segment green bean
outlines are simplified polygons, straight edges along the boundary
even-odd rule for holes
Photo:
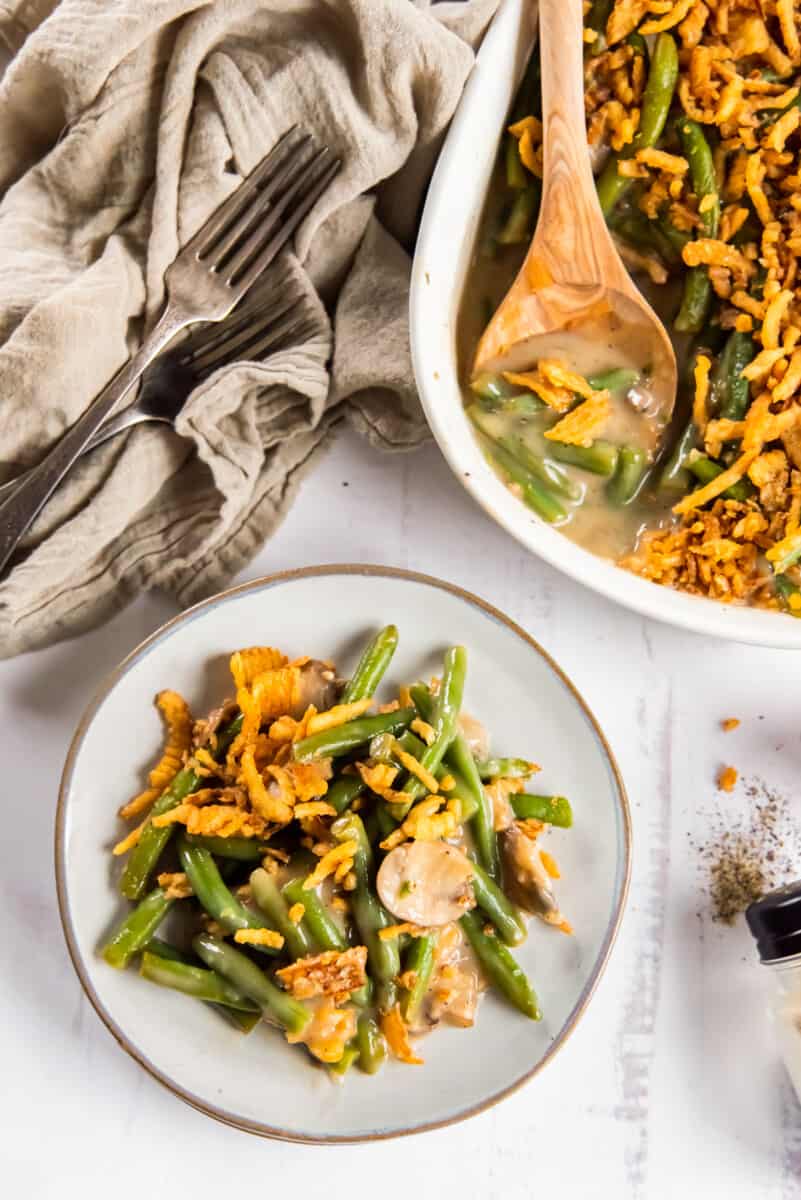
[[[464,647],[455,646],[445,652],[441,682],[430,716],[430,723],[434,730],[434,739],[423,751],[419,760],[422,767],[432,773],[437,770],[457,732],[457,724],[462,702],[467,665],[467,656]],[[407,795],[407,800],[389,805],[391,815],[398,821],[403,820],[414,802],[422,796],[426,787],[416,775],[409,775],[401,790]]]
[[[219,939],[206,934],[198,934],[193,941],[193,946],[199,956],[207,966],[214,970],[257,1004],[265,1015],[271,1018],[293,1035],[301,1035],[311,1019],[311,1012],[307,1007],[274,984],[272,980],[243,953]]]
[[[200,786],[201,778],[186,766],[177,775],[153,805],[139,839],[129,856],[119,884],[120,891],[127,899],[136,900],[142,896],[150,876],[173,833],[173,824],[160,828],[153,826],[152,819],[169,811],[175,807]],[[243,716],[239,713],[221,732],[218,738],[216,752],[218,759],[223,759],[231,743],[241,729]]]
[[[253,897],[259,908],[273,927],[283,936],[287,951],[294,960],[309,956],[314,950],[304,919],[295,924],[289,917],[287,904],[274,878],[262,868],[258,868],[250,875],[250,885]]]
[[[459,823],[464,824],[475,815],[478,805],[474,793],[463,776],[449,761],[450,750],[446,755],[444,763],[433,773],[439,782],[449,777],[454,785],[447,791],[448,799],[458,799],[460,806]],[[396,753],[392,752],[399,747],[419,759],[426,749],[425,744],[410,731],[406,731],[399,739],[389,739],[392,744],[383,749],[376,746],[376,753],[371,744],[371,756],[380,760],[402,765]],[[433,709],[433,702],[425,685],[416,685],[411,689],[413,697],[417,688],[429,698],[424,711],[430,715]],[[424,720],[429,720],[423,714],[423,709],[416,704]]]
[[[541,185],[533,176],[531,181],[515,198],[508,216],[497,236],[498,245],[518,245],[529,241],[535,225],[541,199]]]
[[[608,370],[587,376],[587,382],[593,390],[626,391],[640,382],[642,375],[639,370],[628,368],[613,368]]]
[[[151,982],[180,991],[197,999],[217,1005],[221,1005],[251,1013],[259,1012],[258,1007],[241,992],[214,971],[167,959],[146,950],[142,955],[140,974]]]
[[[196,961],[190,955],[171,944],[156,936],[150,938],[143,948],[145,950],[150,953],[173,962],[183,963],[189,965],[196,965]]]
[[[470,387],[473,392],[483,399],[498,402],[509,399],[517,395],[519,388],[505,380],[502,374],[482,372],[471,381]]]
[[[676,265],[679,260],[672,244],[664,235],[656,222],[652,222],[642,214],[636,211],[630,211],[614,219],[610,218],[610,226],[614,234],[637,249],[657,257],[662,266],[667,270],[667,265]]]
[[[705,455],[694,453],[688,457],[686,464],[687,468],[701,484],[706,485],[719,476],[726,469]],[[753,493],[753,487],[747,479],[740,479],[725,490],[722,494],[724,498],[740,501],[746,501]]]
[[[642,35],[636,32],[632,32],[625,38],[625,44],[631,46],[635,51],[635,56],[639,55],[644,58],[647,63],[648,57],[648,48],[646,40]]]
[[[571,479],[569,474],[556,464],[541,455],[535,454],[519,436],[512,435],[498,439],[498,445],[510,454],[536,478],[553,492],[574,502],[580,501],[583,497],[583,487]]]
[[[541,1020],[541,1013],[536,996],[525,974],[508,949],[496,936],[485,934],[482,919],[474,912],[468,912],[461,917],[459,922],[487,978],[521,1013],[534,1020]]]
[[[422,1003],[428,990],[435,962],[435,955],[438,937],[438,933],[430,933],[413,939],[404,961],[404,974],[408,972],[414,974],[414,980],[411,986],[403,990],[400,1003],[401,1011],[404,1021],[408,1024],[413,1024],[418,1016]]]
[[[776,559],[771,559],[771,564],[776,575],[781,575],[797,562],[801,556],[801,531],[796,531],[788,540],[789,544],[780,558]]]
[[[636,496],[644,479],[648,461],[646,452],[639,447],[628,445],[620,446],[617,467],[615,473],[606,486],[606,496],[611,503],[622,506],[629,504]]]
[[[350,997],[351,1003],[360,1008],[366,1008],[373,1003],[375,988],[372,979],[367,975],[364,985],[352,992]]]
[[[537,770],[537,765],[521,758],[491,758],[477,761],[476,765],[480,778],[485,781],[500,778],[520,778],[529,776]]]
[[[797,618],[801,617],[801,589],[783,574],[775,575],[773,582],[775,591],[782,602],[784,610],[792,616]],[[793,605],[793,603],[794,597],[798,598]]]
[[[346,704],[373,696],[390,663],[398,645],[398,631],[395,625],[390,624],[381,630],[366,646],[351,678],[343,690],[340,702]]]
[[[103,949],[103,957],[109,965],[119,969],[125,968],[133,955],[140,951],[147,943],[174,903],[173,899],[168,899],[164,890],[160,886],[155,888],[139,902],[135,909],[129,912],[108,940]]]
[[[383,1008],[391,1007],[394,1002],[395,981],[400,969],[399,953],[396,939],[381,939],[378,935],[380,929],[393,923],[372,889],[370,878],[372,854],[361,819],[355,814],[349,813],[332,823],[331,830],[338,842],[354,840],[357,844],[353,869],[357,885],[350,895],[351,912],[360,936],[368,952],[368,968],[379,990],[378,1003]]]
[[[218,868],[211,854],[201,847],[189,845],[185,835],[178,837],[178,852],[181,866],[188,878],[197,899],[203,909],[229,932],[234,933],[240,929],[256,929],[268,927],[261,917],[247,908],[232,894],[223,881]],[[273,955],[279,952],[273,947],[259,945],[257,950]]]
[[[251,1032],[261,1019],[261,1010],[257,1008],[252,1012],[229,1007],[224,1004],[211,1003],[211,1007],[241,1032],[247,1034]],[[197,959],[157,937],[152,937],[144,948],[147,953],[172,963],[184,964],[191,967],[197,967]]]
[[[679,65],[676,43],[670,34],[663,32],[658,35],[651,59],[648,77],[642,101],[640,126],[632,142],[617,154],[611,156],[599,178],[597,187],[600,204],[605,216],[609,215],[631,186],[632,179],[618,175],[618,161],[631,158],[641,149],[655,146],[662,135],[677,82]]]
[[[500,877],[500,867],[492,804],[483,787],[474,757],[464,737],[457,731],[445,755],[447,770],[437,770],[438,779],[449,773],[455,784],[448,794],[460,800],[462,821],[471,820],[473,835],[480,860],[487,871],[496,879]],[[410,688],[410,694],[423,720],[430,723],[434,717],[434,700],[428,688],[420,683]]]
[[[755,349],[753,340],[749,334],[735,330],[730,335],[719,358],[713,378],[711,391],[721,418],[737,421],[743,420],[749,405],[750,397],[750,387],[748,379],[743,377],[742,372],[754,357]]]
[[[358,718],[331,729],[322,731],[300,740],[293,746],[293,757],[297,760],[302,761],[319,757],[337,757],[347,754],[372,740],[377,734],[386,732],[397,734],[402,732],[409,724],[416,714],[413,708],[397,710],[393,712]]]
[[[331,805],[335,810],[339,814],[349,807],[353,800],[365,790],[365,786],[361,778],[357,773],[352,775],[342,775],[331,783],[325,795],[325,802]]]
[[[499,472],[521,488],[523,502],[547,523],[552,524],[566,519],[567,514],[562,504],[552,492],[544,486],[511,455],[494,442],[488,452],[491,462]]]
[[[360,1053],[357,1042],[354,1040],[346,1045],[341,1058],[337,1062],[328,1065],[329,1073],[335,1078],[343,1077],[359,1057]]]
[[[323,951],[335,950],[342,951],[347,949],[348,943],[338,924],[328,910],[316,890],[304,888],[302,878],[298,877],[285,885],[282,892],[290,904],[302,903],[305,909],[304,921],[314,939]]]
[[[660,474],[658,486],[660,490],[670,490],[685,493],[689,484],[689,478],[685,465],[688,456],[698,442],[698,432],[694,422],[690,420],[681,433]]]
[[[676,227],[664,214],[658,218],[654,223],[665,242],[671,247],[673,259],[678,262],[683,261],[683,251],[688,242],[693,240],[691,234]]]
[[[506,184],[508,188],[516,190],[525,189],[528,185],[531,177],[524,167],[520,157],[518,139],[508,132],[505,136],[505,148],[504,152]]]
[[[613,7],[614,0],[594,0],[585,19],[585,26],[598,35],[589,45],[589,56],[594,56],[602,52],[607,47],[606,36],[607,23]]]
[[[266,843],[253,838],[237,837],[220,837],[204,835],[195,835],[185,834],[186,840],[189,845],[205,849],[215,856],[240,862],[247,862],[258,861],[263,858],[267,847]]]
[[[720,218],[720,204],[713,155],[702,126],[689,118],[681,117],[677,123],[679,137],[684,155],[688,161],[693,190],[699,203],[707,197],[713,197],[713,204],[699,213],[703,237],[717,238]],[[675,330],[684,333],[697,333],[702,329],[711,303],[712,291],[707,266],[700,265],[692,268],[686,273],[682,303],[674,322]]]
[[[503,942],[511,946],[520,944],[526,937],[526,925],[518,909],[511,903],[502,890],[486,871],[477,863],[473,861],[473,891],[477,905],[495,926]]]
[[[521,820],[532,819],[559,827],[568,828],[572,826],[573,820],[571,805],[566,797],[560,796],[551,796],[519,793],[509,797],[512,809],[516,818]]]
[[[523,416],[530,416],[541,412],[547,407],[544,402],[532,392],[526,392],[509,397],[500,403],[499,410],[504,413]]]
[[[589,447],[553,442],[550,451],[552,457],[558,461],[581,468],[595,474],[611,477],[616,468],[618,456],[618,447],[608,441],[596,440]]]
[[[386,1057],[386,1043],[379,1027],[373,1016],[365,1012],[358,1017],[356,1039],[359,1052],[358,1067],[367,1074],[375,1074],[380,1068]]]

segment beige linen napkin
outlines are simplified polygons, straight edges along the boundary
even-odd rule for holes
[[[499,0],[431,4],[423,0],[0,0],[0,39],[13,57],[0,88],[0,463],[8,472],[36,461],[116,372],[161,308],[164,270],[188,236],[295,121],[313,131],[343,158],[343,170],[300,230],[294,249],[273,270],[294,275],[305,293],[316,331],[307,341],[257,364],[242,363],[216,373],[193,392],[175,427],[141,426],[88,455],[40,516],[27,539],[28,555],[0,586],[0,654],[7,656],[73,634],[107,617],[142,589],[167,588],[182,606],[220,589],[256,552],[285,512],[301,476],[343,416],[379,447],[414,447],[426,434],[411,371],[407,323],[409,253],[428,175],[472,64],[473,52]]]

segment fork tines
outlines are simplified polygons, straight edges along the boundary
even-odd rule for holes
[[[296,126],[286,132],[273,149],[237,189],[217,210],[186,247],[236,292],[243,294],[297,228],[339,169],[341,163],[326,146],[320,147],[309,134],[301,132]]]

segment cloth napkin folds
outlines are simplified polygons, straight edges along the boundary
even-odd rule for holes
[[[342,158],[344,167],[274,269],[276,287],[290,274],[303,291],[314,331],[307,340],[258,363],[242,363],[217,371],[191,394],[175,426],[138,426],[83,459],[38,518],[24,545],[28,553],[0,586],[0,655],[8,656],[84,630],[113,614],[142,589],[163,588],[183,607],[219,590],[252,557],[286,512],[299,481],[342,418],[386,450],[413,448],[427,435],[411,370],[407,318],[410,252],[427,180],[483,33],[499,0],[434,3],[417,0],[0,0],[0,41],[12,56],[0,89],[0,464],[8,476],[39,459],[116,372],[162,309],[164,272],[182,244],[293,123],[309,129]]]

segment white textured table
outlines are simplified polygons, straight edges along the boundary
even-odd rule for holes
[[[715,792],[715,771],[724,760],[791,796],[801,763],[798,656],[701,640],[620,611],[532,558],[483,516],[452,478],[435,447],[404,457],[384,457],[345,435],[304,488],[287,522],[242,578],[311,563],[361,561],[403,566],[443,576],[489,599],[523,624],[564,667],[595,711],[618,757],[630,795],[634,826],[634,870],[627,913],[609,968],[584,1019],[552,1065],[513,1098],[466,1124],[401,1142],[322,1150],[267,1142],[220,1126],[191,1110],[148,1078],[115,1044],[85,1001],[68,961],[56,910],[51,845],[58,775],[72,730],[100,678],[173,611],[164,598],[144,598],[100,631],[0,667],[5,752],[0,880],[4,920],[0,974],[0,1173],[3,1194],[33,1200],[211,1196],[302,1195],[303,1199],[458,1196],[493,1200],[557,1196],[570,1200],[640,1199],[787,1200],[801,1195],[801,1115],[778,1064],[764,1013],[764,981],[745,928],[725,929],[710,922],[696,843],[704,840],[720,809],[734,821],[749,803],[742,786],[730,797]],[[724,736],[718,719],[734,714],[742,728]]]

